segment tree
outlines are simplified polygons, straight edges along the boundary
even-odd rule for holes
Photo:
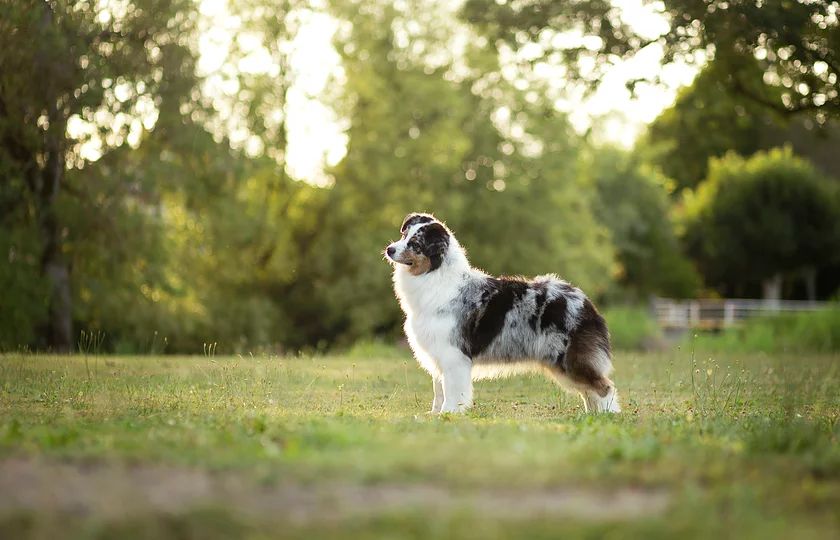
[[[681,90],[673,106],[667,109],[649,125],[646,132],[637,143],[637,150],[646,152],[665,174],[676,181],[674,194],[678,195],[681,189],[694,187],[707,176],[709,159],[721,157],[729,151],[747,157],[758,151],[790,144],[796,154],[806,157],[825,174],[840,177],[840,159],[831,149],[835,146],[839,122],[830,122],[817,127],[811,119],[802,116],[790,117],[781,115],[752,100],[730,92],[725,80],[733,75],[715,61],[705,67],[690,86]],[[750,71],[754,80],[761,81],[763,74],[756,65],[745,69]]]
[[[836,2],[829,0],[798,2],[791,0],[665,0],[658,4],[670,28],[660,36],[643,36],[622,22],[620,4],[601,0],[586,0],[579,2],[558,2],[550,0],[526,0],[514,2],[486,2],[482,0],[467,0],[462,11],[464,18],[474,24],[494,42],[502,42],[516,49],[529,45],[529,55],[540,60],[556,58],[567,66],[571,77],[595,85],[603,72],[614,60],[626,58],[655,43],[663,46],[665,62],[693,58],[696,52],[702,51],[732,75],[725,80],[730,91],[783,114],[807,112],[820,123],[840,116],[840,93],[837,88],[840,75],[840,24]],[[598,39],[578,40],[571,45],[569,39],[554,39],[558,32],[571,32]],[[757,61],[765,77],[756,84],[748,68]],[[591,59],[594,69],[581,70],[581,58]]]
[[[496,59],[476,46],[455,59],[448,41],[454,33],[439,11],[422,2],[406,2],[400,8],[385,2],[333,2],[335,16],[351,23],[337,41],[347,76],[341,111],[348,121],[349,143],[346,156],[331,172],[335,184],[325,192],[317,229],[302,249],[297,281],[285,297],[298,308],[299,338],[310,343],[344,342],[378,334],[395,334],[401,318],[391,290],[390,269],[381,259],[382,248],[394,238],[403,217],[410,211],[432,211],[451,226],[467,248],[473,263],[495,273],[561,273],[597,294],[609,286],[613,255],[607,231],[595,221],[591,208],[594,188],[580,181],[577,174],[578,142],[565,118],[543,101],[526,102],[523,94],[499,81]]]
[[[120,147],[82,169],[67,171],[68,185],[79,185],[79,191],[59,198],[60,214],[69,230],[65,245],[71,267],[74,298],[74,318],[82,328],[101,331],[105,336],[104,346],[121,352],[156,351],[201,352],[204,343],[218,343],[219,351],[234,352],[249,344],[268,345],[286,341],[295,330],[289,319],[294,316],[293,306],[283,303],[282,288],[293,280],[298,248],[293,239],[298,223],[288,218],[288,207],[306,212],[305,195],[316,188],[288,179],[271,158],[251,158],[231,148],[227,140],[217,141],[200,125],[179,121],[178,129],[165,129],[165,118],[160,132],[143,140],[138,148]]]
[[[591,177],[598,194],[594,208],[597,219],[609,228],[621,269],[618,282],[625,294],[629,293],[637,299],[654,294],[685,298],[693,296],[700,284],[700,279],[690,262],[683,254],[671,218],[669,195],[666,186],[671,181],[644,163],[640,157],[615,148],[599,147],[586,152],[587,166],[584,173]]]
[[[729,295],[743,295],[755,290],[761,284],[765,298],[780,298],[782,291],[783,280],[803,276],[809,281],[809,296],[813,297],[817,272],[835,263],[840,252],[840,204],[836,188],[817,173],[812,166],[800,158],[795,157],[789,149],[777,149],[766,152],[759,152],[747,160],[732,153],[711,161],[708,179],[700,184],[696,192],[686,192],[684,213],[685,227],[684,239],[689,253],[697,262],[708,284]]]
[[[195,84],[192,53],[189,46],[195,18],[189,15],[194,6],[190,0],[143,0],[115,5],[86,1],[28,0],[3,3],[0,9],[0,160],[2,164],[3,204],[15,208],[11,218],[28,224],[38,245],[32,266],[48,286],[46,344],[58,350],[66,350],[73,344],[71,275],[65,251],[66,227],[56,205],[63,190],[68,190],[66,169],[85,164],[79,150],[82,138],[75,139],[68,130],[70,122],[87,122],[96,127],[95,139],[103,152],[123,144],[131,133],[135,136],[152,125],[151,111],[157,109],[161,115],[178,109]]]
[[[693,188],[707,176],[709,159],[720,157],[731,151],[743,156],[749,156],[762,148],[763,134],[768,131],[782,131],[782,119],[759,104],[733,95],[727,88],[725,80],[728,75],[716,61],[702,71],[691,85],[680,92],[673,106],[667,109],[648,126],[646,134],[638,142],[638,148],[654,147],[657,151],[651,158],[667,176],[675,180],[675,195],[685,188]],[[757,69],[753,72],[760,80],[761,74]]]

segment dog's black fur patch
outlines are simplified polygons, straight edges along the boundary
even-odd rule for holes
[[[433,271],[439,268],[442,263],[444,256],[449,245],[449,233],[443,225],[437,222],[424,226],[417,231],[411,238],[407,244],[407,248],[428,258],[430,262],[430,267],[429,272]],[[424,222],[418,221],[418,223],[426,223]]]
[[[532,288],[536,291],[534,308],[528,322],[532,330],[536,331],[538,322],[539,322],[543,315],[544,306],[547,298],[547,288],[543,283],[533,284]]]
[[[562,333],[567,333],[567,305],[566,297],[562,295],[547,303],[546,303],[541,317],[540,328],[545,330],[552,326]]]
[[[400,230],[403,234],[412,226],[419,223],[429,223],[435,220],[433,217],[427,214],[416,213],[412,213],[407,215],[402,224]]]
[[[462,352],[471,357],[482,353],[502,330],[508,313],[523,296],[528,288],[528,284],[521,280],[513,278],[487,278],[482,287],[479,303],[473,307],[465,321],[462,330]]]

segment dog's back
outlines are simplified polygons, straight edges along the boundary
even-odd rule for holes
[[[581,290],[553,275],[545,275],[534,279],[479,277],[467,281],[462,288],[456,306],[456,315],[461,325],[457,335],[458,346],[474,363],[473,375],[474,379],[497,377],[543,368],[556,380],[566,386],[582,391],[587,399],[587,406],[595,410],[618,410],[613,385],[608,377],[612,370],[610,342],[606,323],[593,304]]]

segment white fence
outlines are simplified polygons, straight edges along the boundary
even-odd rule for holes
[[[707,329],[715,329],[732,327],[755,315],[786,312],[805,312],[823,309],[830,304],[825,302],[790,300],[723,299],[677,300],[662,298],[655,298],[652,303],[654,314],[659,325],[665,329],[686,329],[690,328]]]

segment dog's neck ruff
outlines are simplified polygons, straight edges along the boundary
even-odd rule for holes
[[[455,238],[451,237],[449,247],[440,267],[433,271],[417,276],[411,274],[407,266],[396,264],[393,278],[397,295],[401,305],[407,316],[420,313],[427,313],[434,312],[451,303],[458,295],[465,282],[472,278],[483,274],[470,266],[465,253]]]

